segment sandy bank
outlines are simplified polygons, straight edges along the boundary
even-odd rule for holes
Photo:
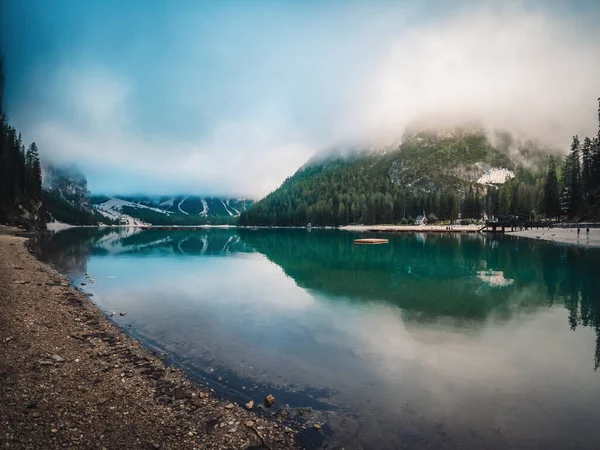
[[[581,228],[579,238],[577,235],[577,228],[541,228],[539,229],[533,229],[525,231],[509,232],[505,234],[527,238],[538,239],[565,244],[571,244],[586,247],[600,247],[600,228],[590,228],[589,235],[586,232],[586,228]]]
[[[350,225],[346,226],[340,227],[341,230],[367,232],[365,231],[386,232],[463,232],[477,232],[483,226],[477,225],[454,225],[450,226],[444,225],[408,225],[404,226],[400,225]]]
[[[209,389],[199,387],[186,378],[182,371],[168,366],[117,328],[81,293],[69,285],[68,280],[29,254],[22,238],[0,234],[0,442],[3,448],[161,449],[274,448],[294,448],[294,433],[274,418],[262,418],[240,405],[215,398]]]

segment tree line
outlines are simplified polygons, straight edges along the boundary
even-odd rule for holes
[[[38,146],[33,142],[27,149],[24,144],[20,133],[8,123],[8,119],[4,113],[2,103],[4,84],[4,76],[2,60],[0,60],[0,221],[25,225],[39,225],[45,223],[45,214],[43,206],[42,183],[42,174]]]
[[[582,143],[578,136],[574,136],[569,154],[565,157],[560,175],[557,170],[557,163],[553,157],[549,158],[548,170],[544,186],[544,192],[543,209],[546,217],[558,219],[562,216],[573,221],[584,219],[597,219],[600,215],[600,99],[599,97],[598,118],[599,127],[597,136],[591,138],[585,137]]]

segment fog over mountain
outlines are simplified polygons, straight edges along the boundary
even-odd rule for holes
[[[75,2],[25,0],[21,2],[3,2],[0,23],[7,70],[5,110],[27,140],[37,141],[43,159],[57,164],[76,163],[84,170],[93,193],[193,194],[207,196],[262,196],[275,188],[309,158],[330,148],[385,146],[400,141],[407,127],[479,126],[489,130],[504,130],[567,152],[572,134],[595,135],[597,98],[600,92],[600,32],[597,23],[600,7],[596,1],[484,2],[459,1],[397,2],[155,2]]]

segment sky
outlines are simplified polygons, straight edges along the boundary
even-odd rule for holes
[[[184,194],[238,196],[258,199],[273,190],[314,155],[336,148],[388,146],[399,142],[407,126],[424,123],[445,127],[474,122],[488,130],[502,129],[551,147],[567,151],[572,135],[594,135],[597,129],[597,99],[600,95],[600,1],[592,0],[499,1],[495,0],[352,1],[344,0],[271,1],[129,0],[0,0],[0,34],[6,74],[4,109],[27,143],[36,141],[45,162],[77,164],[85,174],[92,193],[117,194]]]

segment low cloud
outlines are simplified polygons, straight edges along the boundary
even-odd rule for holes
[[[37,141],[45,157],[55,162],[76,162],[89,174],[91,191],[109,193],[184,193],[260,197],[274,189],[311,156],[333,147],[389,145],[400,140],[406,127],[419,122],[448,127],[473,122],[491,130],[502,129],[554,148],[567,149],[571,135],[595,135],[597,127],[596,99],[600,93],[600,32],[575,11],[565,14],[526,7],[503,7],[497,2],[488,2],[474,9],[459,8],[408,24],[406,18],[416,15],[405,8],[352,8],[343,16],[332,13],[317,21],[318,10],[304,15],[281,12],[245,33],[243,17],[223,31],[196,27],[196,15],[191,14],[177,26],[170,44],[182,54],[171,52],[144,73],[136,65],[84,58],[62,58],[45,88],[55,93],[56,111],[20,114],[18,125],[29,139]],[[34,109],[32,101],[21,105],[20,111]],[[200,39],[194,32],[201,28]]]
[[[596,99],[600,94],[600,37],[599,31],[579,30],[577,23],[545,15],[512,10],[506,11],[485,10],[461,16],[455,20],[415,30],[402,38],[393,41],[361,103],[363,113],[348,121],[367,138],[373,136],[382,143],[398,137],[398,131],[419,122],[440,126],[455,126],[463,124],[478,124],[490,130],[506,130],[520,137],[533,139],[549,147],[567,147],[573,134],[592,134],[597,128]]]

